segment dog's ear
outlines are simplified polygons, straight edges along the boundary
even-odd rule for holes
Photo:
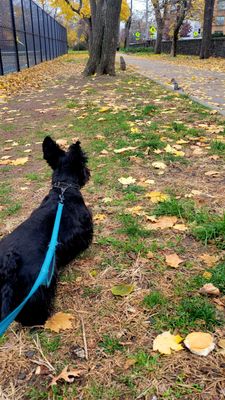
[[[78,140],[76,143],[71,145],[69,148],[68,156],[71,165],[78,177],[80,187],[84,186],[89,179],[90,175],[90,172],[86,165],[88,160],[88,159],[86,155],[81,148],[80,143]]]
[[[46,136],[43,142],[43,146],[42,144],[43,150],[43,154],[44,158],[54,171],[57,168],[60,158],[66,154],[50,136]]]

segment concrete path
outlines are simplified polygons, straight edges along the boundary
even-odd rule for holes
[[[175,65],[175,63],[157,60],[150,58],[132,55],[126,55],[122,54],[128,66],[134,67],[140,74],[150,78],[155,81],[169,88],[173,88],[170,84],[171,79],[174,78],[182,88],[184,92],[189,95],[197,101],[214,109],[217,109],[221,114],[225,115],[225,73],[204,70],[193,67],[181,65]]]

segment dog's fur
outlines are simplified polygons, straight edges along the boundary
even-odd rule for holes
[[[56,267],[50,287],[41,286],[24,307],[16,319],[24,325],[30,326],[43,324],[52,312],[54,296],[60,268],[67,264],[88,247],[92,241],[93,229],[91,213],[85,205],[84,201],[79,189],[88,181],[90,174],[87,165],[87,158],[80,146],[79,141],[71,145],[66,153],[50,137],[46,137],[43,142],[43,150],[44,158],[53,169],[52,184],[59,182],[71,185],[64,194],[65,199],[58,239],[59,244],[56,253]],[[40,205],[30,216],[30,217],[0,242],[0,320],[6,317],[27,295],[32,287],[38,275],[47,251],[51,236],[59,199],[60,189],[53,187]]]

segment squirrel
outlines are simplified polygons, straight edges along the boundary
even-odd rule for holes
[[[122,71],[126,71],[126,63],[123,57],[121,55],[120,58],[120,68]]]
[[[182,90],[181,86],[180,88],[179,86],[175,79],[173,78],[171,79],[171,83],[173,86],[174,90]]]

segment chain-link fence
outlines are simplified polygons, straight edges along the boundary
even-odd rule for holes
[[[30,67],[41,62],[55,58],[67,52],[67,38],[66,29],[36,4],[31,0],[0,0],[0,75],[15,71],[19,71],[25,68]]]

